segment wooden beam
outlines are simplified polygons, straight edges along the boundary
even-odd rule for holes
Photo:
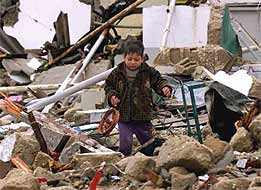
[[[76,43],[76,44],[68,49],[60,55],[54,59],[50,61],[49,61],[48,65],[51,65],[56,63],[73,51],[77,49],[83,44],[87,42],[96,35],[101,32],[107,28],[119,19],[125,16],[130,12],[135,9],[135,8],[147,0],[138,0],[125,9],[110,19],[102,25],[98,27]]]

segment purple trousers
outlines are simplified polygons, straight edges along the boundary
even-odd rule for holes
[[[132,150],[133,134],[135,134],[140,144],[144,144],[145,143],[152,138],[152,136],[151,132],[152,126],[151,122],[139,121],[131,121],[129,122],[120,122],[118,123],[119,127],[120,139],[120,144],[119,151],[122,153],[126,156],[132,155],[131,154]]]

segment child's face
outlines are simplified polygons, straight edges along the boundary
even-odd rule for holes
[[[128,69],[133,70],[135,70],[143,63],[144,59],[141,55],[139,55],[136,53],[128,53],[130,54],[126,54],[124,57],[124,61]]]

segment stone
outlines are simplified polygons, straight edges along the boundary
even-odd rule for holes
[[[232,189],[237,190],[244,190],[248,189],[249,186],[251,182],[251,178],[237,178],[233,179],[225,179],[221,180],[215,184],[209,189],[212,190],[234,190]]]
[[[51,157],[47,154],[43,152],[39,151],[41,152],[38,152],[36,156],[32,166],[33,166],[34,169],[38,168],[36,167],[49,168],[49,161],[53,160],[52,157]]]
[[[260,114],[250,123],[249,128],[249,130],[253,139],[254,139],[255,143],[256,143],[260,146],[258,147],[261,147],[261,114]]]
[[[38,142],[34,136],[21,133],[16,133],[16,140],[13,151],[12,152],[12,156],[20,155],[18,156],[28,165],[32,165],[35,158],[35,157],[40,150],[40,146]]]
[[[245,128],[241,127],[239,128],[238,128],[236,133],[235,134],[232,138],[230,142],[230,144],[235,151],[242,152],[249,152],[253,150],[253,143],[251,135]]]
[[[155,169],[156,163],[154,160],[149,157],[145,156],[143,156],[135,155],[134,157],[133,155],[127,165],[125,170],[126,174],[134,178],[134,179],[142,182],[147,181],[147,179],[144,173],[145,168],[146,169],[154,171],[153,170]]]
[[[192,185],[197,181],[197,178],[195,174],[193,173],[188,172],[185,168],[179,167],[175,167],[171,169],[170,168],[171,180],[171,185],[172,183],[171,189],[174,190],[182,190],[191,189]]]
[[[19,169],[12,169],[8,174],[3,180],[3,182],[0,187],[0,190],[40,190],[40,187],[36,178],[31,174],[25,172]]]
[[[249,190],[261,190],[261,177],[255,177],[251,183],[248,189]]]
[[[170,138],[164,143],[160,149],[160,150],[157,161],[157,166],[162,167],[169,169],[178,166],[183,167],[192,172],[196,172],[198,173],[207,171],[212,165],[213,158],[213,154],[211,150],[207,147],[206,146],[201,144],[197,141],[192,138],[191,138],[187,136],[181,135],[179,136],[175,136]]]
[[[215,163],[223,158],[226,152],[231,149],[231,147],[227,142],[223,141],[220,140],[214,137],[209,135],[206,139],[205,138],[204,145],[205,145],[211,149],[213,153],[213,158],[214,158],[213,162]]]
[[[120,160],[122,159],[122,154],[118,152],[99,152],[97,153],[88,153],[78,154],[74,155],[74,158],[77,164],[86,162],[86,161],[90,162],[92,166],[97,166],[101,164],[104,160],[106,163],[107,164],[111,164],[111,163],[115,164],[116,163]]]

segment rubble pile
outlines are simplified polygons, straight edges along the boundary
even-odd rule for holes
[[[90,31],[85,34],[73,45],[70,40],[68,14],[61,12],[54,23],[55,35],[52,42],[46,42],[40,49],[26,49],[14,38],[5,33],[4,28],[0,28],[0,149],[0,190],[72,190],[76,189],[103,190],[230,190],[261,190],[261,128],[260,77],[248,75],[245,70],[231,74],[233,66],[242,65],[242,55],[231,52],[222,44],[225,13],[226,9],[223,4],[215,3],[211,6],[204,1],[186,1],[180,3],[197,8],[200,4],[210,10],[207,31],[207,45],[198,47],[176,47],[163,49],[153,62],[169,71],[166,77],[173,89],[172,96],[168,99],[155,95],[155,117],[152,121],[153,127],[153,138],[142,145],[134,138],[132,155],[127,157],[119,152],[119,131],[115,121],[121,117],[113,112],[108,118],[104,118],[111,110],[105,100],[104,81],[117,64],[117,58],[129,38],[142,39],[142,27],[119,26],[124,29],[130,27],[129,31],[135,30],[135,34],[123,40],[117,30],[118,21],[133,13],[139,12],[145,0],[122,0],[112,1],[80,0],[92,7]],[[7,16],[0,5],[0,24],[5,26]],[[9,6],[19,7],[19,3],[13,0]],[[145,58],[155,57],[149,50]],[[100,129],[101,122],[106,129],[106,133]],[[111,131],[107,127],[112,124],[116,125]],[[151,153],[146,152],[147,147]],[[238,40],[235,36],[237,46]]]

